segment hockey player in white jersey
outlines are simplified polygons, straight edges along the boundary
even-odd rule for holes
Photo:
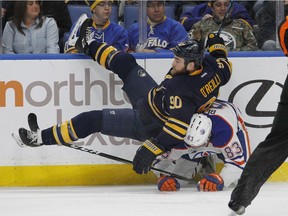
[[[190,179],[196,176],[204,165],[203,158],[210,158],[214,155],[224,162],[224,166],[219,174],[217,174],[214,167],[210,167],[210,170],[206,168],[206,173],[200,179],[197,185],[198,191],[221,191],[233,184],[236,184],[248,159],[250,152],[250,147],[248,134],[241,115],[239,111],[233,104],[223,101],[217,100],[209,110],[202,114],[194,114],[192,118],[183,143],[180,144],[169,152],[163,154],[157,158],[154,163],[154,167],[178,174]],[[188,183],[158,173],[154,173],[158,176],[158,189],[161,191],[178,191],[180,187]]]

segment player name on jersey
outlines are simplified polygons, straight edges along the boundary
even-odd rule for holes
[[[221,82],[221,80],[219,76],[219,75],[216,74],[213,78],[214,79],[212,79],[200,89],[200,91],[204,97],[208,97],[206,96],[209,95],[212,91],[218,87]]]

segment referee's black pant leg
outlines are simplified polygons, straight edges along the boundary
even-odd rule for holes
[[[257,196],[261,187],[267,180],[281,165],[287,159],[288,155],[288,83],[286,79],[277,110],[273,123],[271,131],[263,142],[260,143],[253,152],[248,161],[245,167],[236,187],[233,191],[231,195],[231,199],[242,205],[246,207],[251,204],[252,200]]]

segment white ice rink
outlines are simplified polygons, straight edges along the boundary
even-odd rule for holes
[[[0,216],[109,216],[177,216],[181,216],[185,215],[192,216],[227,216],[230,211],[227,206],[231,193],[231,189],[221,192],[214,192],[210,193],[198,192],[193,188],[182,188],[177,192],[159,192],[153,184],[148,186],[106,186],[84,187],[34,187],[0,188]],[[288,183],[266,183],[254,201],[246,210],[245,216],[288,216]]]

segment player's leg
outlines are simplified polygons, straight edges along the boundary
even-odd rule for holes
[[[137,110],[127,109],[106,109],[102,110],[97,110],[88,112],[84,112],[76,116],[71,119],[38,132],[34,129],[31,128],[31,131],[21,128],[19,130],[20,140],[26,145],[33,147],[44,145],[64,144],[68,144],[79,139],[84,138],[94,133],[99,132],[106,135],[111,135],[119,137],[125,137],[143,141],[150,137],[149,129],[152,125],[143,124],[141,119]],[[162,128],[155,121],[154,128]],[[148,131],[146,134],[146,127]],[[28,125],[31,125],[30,121]]]
[[[259,144],[254,151],[248,161],[244,169],[240,179],[236,187],[233,191],[231,195],[231,200],[229,204],[230,208],[237,212],[237,210],[241,208],[241,206],[246,207],[251,204],[252,200],[256,197],[259,191],[262,186],[272,174],[286,159],[288,156],[288,115],[287,117],[288,109],[288,77],[286,79],[283,90],[281,94],[280,100],[274,120],[273,125],[271,131],[264,141]],[[239,212],[240,215],[243,212]]]
[[[138,65],[134,56],[128,53],[118,51],[112,46],[102,43],[98,42],[90,35],[94,33],[90,29],[89,25],[92,25],[88,18],[87,22],[85,21],[81,27],[79,39],[77,41],[76,45],[80,46],[80,51],[82,46],[84,52],[88,51],[88,55],[89,55],[102,66],[112,71],[119,76],[119,78],[123,81],[124,85],[123,89],[127,94],[133,106],[137,103],[138,99],[142,99],[143,97],[147,97],[148,92],[157,85],[157,84],[147,72],[139,65]]]

